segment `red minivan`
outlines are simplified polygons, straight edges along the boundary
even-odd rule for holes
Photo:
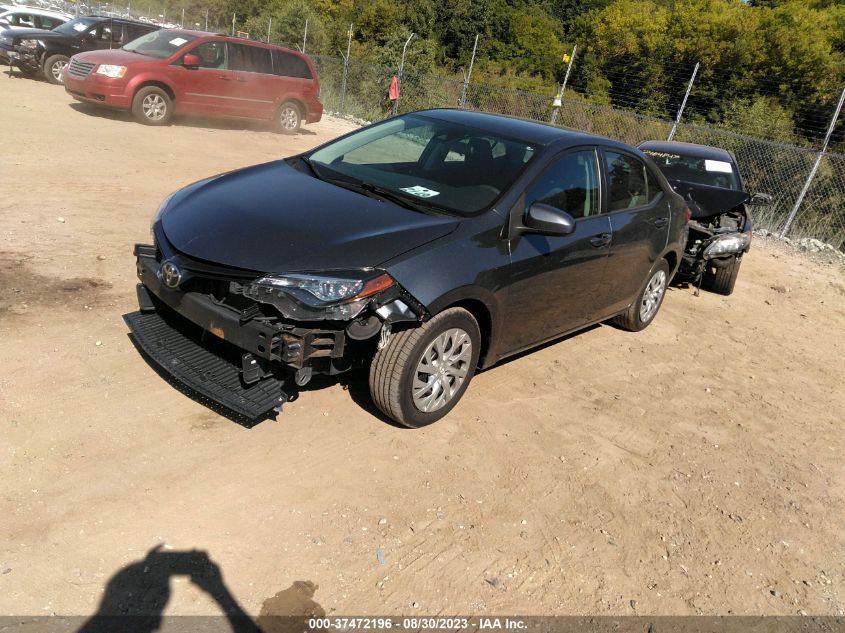
[[[277,46],[202,32],[178,29],[155,31],[137,39],[118,49],[93,51],[74,55],[63,73],[66,91],[77,100],[114,108],[130,109],[138,120],[148,125],[166,125],[174,114],[190,114],[206,116],[243,118],[272,121],[278,131],[295,134],[302,122],[313,123],[321,119],[323,108],[319,100],[319,82],[314,65],[306,55]]]

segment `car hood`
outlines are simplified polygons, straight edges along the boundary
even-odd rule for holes
[[[750,194],[743,191],[727,189],[679,180],[668,180],[674,190],[685,198],[692,213],[692,219],[706,219],[722,214],[737,208],[746,203],[750,200]]]
[[[75,38],[48,30],[29,28],[12,27],[3,32],[5,36],[23,39],[27,38],[31,39],[58,40],[62,39],[69,40]]]
[[[74,56],[77,60],[100,64],[109,64],[126,65],[143,62],[153,62],[158,61],[164,63],[164,59],[157,58],[119,49],[111,49],[109,50],[96,50],[77,54]]]
[[[192,258],[258,272],[282,272],[376,267],[405,252],[451,233],[460,224],[458,219],[421,213],[351,191],[302,173],[281,160],[225,174],[191,185],[175,194],[161,216],[161,228],[169,243],[177,250]]]

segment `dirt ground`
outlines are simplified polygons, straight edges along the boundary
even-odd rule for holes
[[[279,418],[246,430],[180,394],[150,368],[131,344],[121,315],[136,309],[133,243],[148,240],[150,218],[166,194],[204,176],[302,151],[349,129],[349,124],[330,118],[291,138],[251,125],[181,121],[167,128],[146,128],[124,115],[76,107],[61,88],[4,74],[0,76],[0,360],[0,614],[94,614],[114,574],[130,575],[160,555],[200,550],[218,565],[227,590],[248,614],[287,613],[305,608],[332,614],[845,614],[845,428],[842,356],[845,351],[845,272],[756,241],[730,298],[679,288],[671,290],[654,325],[638,335],[600,326],[478,374],[464,400],[446,420],[420,431],[399,430],[374,414],[361,376],[346,386],[326,381],[287,405]],[[172,573],[167,614],[216,614],[221,607],[183,573]]]

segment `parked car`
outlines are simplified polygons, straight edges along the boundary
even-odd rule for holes
[[[131,110],[138,120],[149,125],[166,125],[174,114],[193,114],[206,116],[243,118],[272,121],[279,131],[289,133],[298,131],[303,121],[311,123],[321,120],[323,108],[319,100],[319,83],[314,65],[306,55],[280,47],[236,38],[186,30],[161,30],[147,35],[117,50],[92,52],[74,56],[65,74],[65,86],[69,94],[78,100],[108,107]]]
[[[97,16],[75,18],[49,31],[30,29],[16,29],[0,33],[0,60],[17,67],[26,74],[33,75],[40,73],[52,84],[61,84],[63,80],[63,72],[71,57],[79,52],[119,48],[125,44],[151,31],[158,30],[157,26],[120,18]]]
[[[648,141],[639,145],[640,149],[654,161],[676,191],[686,199],[691,212],[689,237],[679,271],[679,278],[722,295],[730,295],[734,290],[743,255],[750,250],[752,223],[748,205],[771,205],[771,196],[761,193],[751,195],[746,192],[734,155],[726,150],[714,147],[680,142],[660,141]]]
[[[302,386],[315,374],[336,374],[358,367],[369,367],[370,393],[379,410],[408,428],[430,424],[448,413],[461,398],[476,370],[565,334],[610,319],[623,328],[638,332],[652,323],[679,262],[687,223],[684,201],[642,152],[616,141],[523,120],[463,110],[432,110],[404,115],[358,130],[304,154],[212,177],[175,192],[162,203],[153,221],[153,245],[136,245],[139,311],[125,316],[135,341],[158,368],[217,407],[251,420],[261,419],[288,399],[284,380]]]
[[[0,31],[7,30],[13,28],[32,28],[46,30],[50,30],[72,19],[71,15],[64,13],[31,7],[21,6],[0,13]]]

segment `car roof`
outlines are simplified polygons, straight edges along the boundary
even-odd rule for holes
[[[642,150],[648,149],[654,151],[670,153],[706,159],[734,162],[733,155],[728,151],[724,149],[710,146],[676,141],[646,141],[639,144],[638,148]]]
[[[455,123],[479,128],[538,145],[550,145],[557,142],[567,145],[590,144],[601,144],[630,150],[631,148],[623,143],[604,137],[574,130],[559,127],[546,123],[510,116],[458,109],[441,109],[420,110],[419,114]]]
[[[295,55],[307,59],[306,55],[298,51],[275,44],[246,39],[229,35],[224,33],[218,33],[186,29],[178,28],[167,28],[162,30],[172,31],[187,34],[198,38],[203,37],[213,37],[247,45],[255,46],[267,49],[273,49],[295,54]]]
[[[88,18],[100,21],[109,20],[136,25],[147,26],[154,26],[158,28],[156,25],[131,18],[116,17],[114,16],[98,14],[92,14],[94,15],[78,16],[81,18]]]
[[[55,17],[68,18],[73,17],[69,14],[64,12],[52,10],[42,9],[34,7],[30,7],[23,5],[19,5],[7,10],[0,11],[0,16],[5,15],[19,13],[24,13],[44,16],[49,17]]]

